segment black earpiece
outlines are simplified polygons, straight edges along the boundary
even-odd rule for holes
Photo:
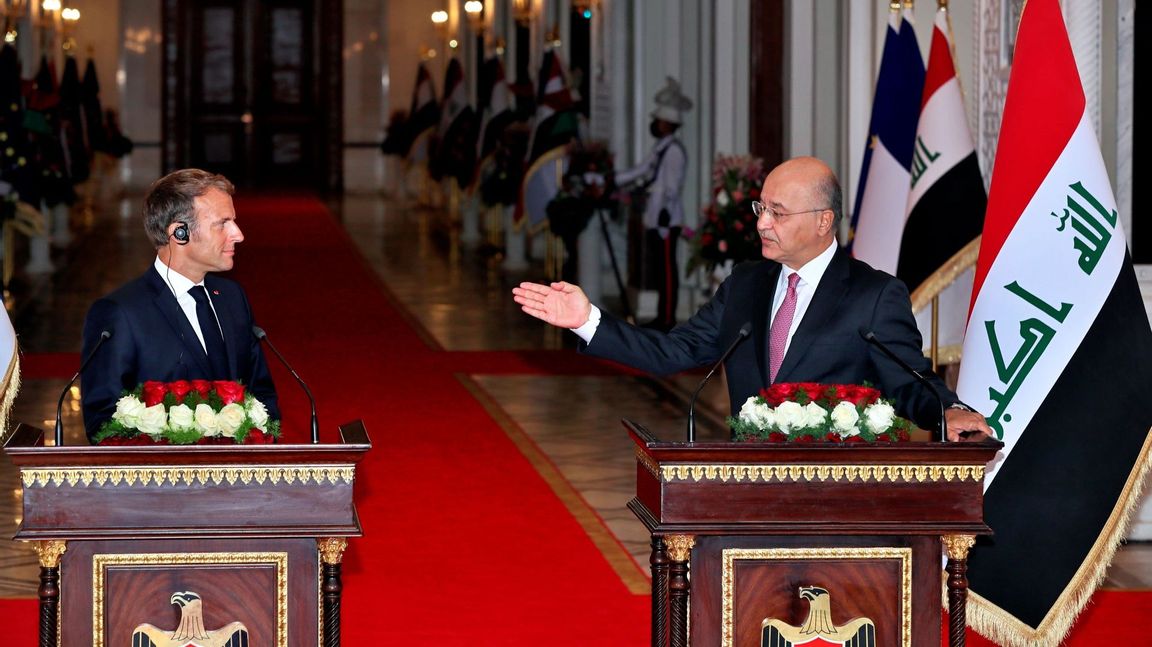
[[[177,242],[178,245],[187,245],[190,237],[187,223],[181,221],[177,221],[177,226],[173,231],[171,235]]]

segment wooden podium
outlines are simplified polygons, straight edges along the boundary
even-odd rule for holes
[[[339,646],[340,640],[341,561],[347,538],[362,535],[353,500],[356,467],[371,444],[360,421],[341,426],[342,443],[301,445],[85,446],[44,447],[41,430],[20,425],[4,448],[19,471],[23,487],[23,518],[15,540],[34,542],[41,564],[39,636],[40,647],[165,645],[170,638],[197,645]]]
[[[967,551],[978,535],[991,533],[982,515],[984,468],[1002,445],[997,440],[980,443],[919,442],[865,445],[662,442],[637,424],[624,421],[637,451],[637,493],[628,506],[651,532],[652,646],[754,647],[796,644],[919,647],[940,643],[943,547],[947,547],[951,645],[964,644]]]

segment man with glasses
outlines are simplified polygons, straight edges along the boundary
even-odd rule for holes
[[[931,390],[865,338],[868,332],[933,385],[944,401],[949,439],[980,438],[991,432],[983,416],[967,407],[930,369],[904,283],[851,257],[836,242],[835,231],[842,215],[842,192],[834,172],[818,158],[800,157],[781,163],[764,180],[759,203],[754,204],[763,260],[739,264],[710,300],[686,322],[666,333],[638,328],[593,306],[578,286],[560,282],[544,285],[525,282],[513,290],[515,300],[525,312],[555,326],[572,329],[582,339],[581,352],[617,361],[654,374],[668,374],[715,363],[739,337],[741,328],[751,323],[751,339],[737,344],[725,363],[732,415],[763,387],[775,382],[871,383],[897,404],[897,412],[925,428],[939,428],[940,405]]]

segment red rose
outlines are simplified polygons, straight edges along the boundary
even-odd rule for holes
[[[153,406],[162,402],[165,396],[168,392],[168,388],[165,383],[157,381],[145,381],[142,386],[142,400],[146,406]]]
[[[184,398],[192,389],[192,385],[187,380],[178,380],[168,384],[168,387],[171,393],[173,393],[176,399],[177,403],[183,402]]]
[[[761,395],[771,407],[777,407],[782,403],[793,399],[799,387],[798,383],[775,383],[766,388],[761,390]]]
[[[786,434],[779,432],[770,432],[767,439],[768,442],[779,443],[783,443],[788,441]]]
[[[192,380],[190,383],[192,390],[196,391],[202,399],[206,399],[212,387],[212,382],[205,380]]]
[[[854,436],[849,436],[845,438],[843,442],[850,444],[864,443],[864,440],[861,436],[858,435]]]
[[[841,437],[837,433],[833,432],[828,432],[826,435],[824,440],[828,442],[833,442],[833,443],[842,441]]]
[[[221,381],[213,381],[213,386],[225,405],[243,402],[245,393],[243,385],[232,381]]]
[[[881,395],[880,391],[874,388],[857,385],[852,387],[851,401],[855,404],[860,405],[862,404],[866,406],[874,403],[880,399]]]

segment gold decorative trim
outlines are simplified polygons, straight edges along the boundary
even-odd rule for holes
[[[946,261],[932,274],[927,278],[911,293],[910,298],[913,312],[918,312],[929,305],[931,301],[953,283],[965,271],[974,266],[978,258],[982,236],[977,236]]]
[[[641,448],[637,447],[635,451],[637,462],[643,466],[650,474],[657,478],[661,478],[660,468],[656,462],[652,459],[650,455],[645,452]]]
[[[181,565],[273,565],[276,569],[276,594],[277,598],[275,647],[288,647],[288,554],[284,552],[225,552],[221,553],[155,553],[133,554],[95,554],[92,558],[93,628],[93,647],[105,647],[106,643],[104,622],[105,612],[105,574],[108,567],[170,566]]]
[[[975,544],[975,535],[943,535],[942,541],[948,555],[951,560],[962,560],[967,559],[969,549]]]
[[[923,465],[919,464],[859,465],[728,465],[681,464],[660,466],[662,481],[733,481],[738,483],[745,481],[854,481],[866,482],[870,481],[913,482],[965,480],[980,481],[984,478],[984,465]]]
[[[322,562],[329,565],[341,564],[342,556],[347,546],[347,542],[346,538],[340,537],[317,539],[318,549],[320,553]]]
[[[38,555],[39,563],[42,568],[58,568],[62,554],[66,551],[67,547],[66,542],[61,540],[48,540],[31,542]]]
[[[735,587],[734,565],[737,560],[823,560],[846,559],[869,560],[899,560],[901,575],[900,613],[901,633],[900,647],[911,647],[912,603],[912,549],[908,547],[835,547],[831,548],[774,548],[756,549],[728,548],[722,550],[722,647],[732,647],[734,643],[734,613],[733,594]]]
[[[695,537],[691,535],[670,535],[665,538],[669,556],[672,560],[678,562],[688,562],[690,558],[690,552],[695,543]]]
[[[21,469],[21,478],[25,488],[74,486],[144,486],[235,485],[294,484],[354,483],[355,465],[200,465],[193,467],[152,466],[66,467],[48,469]]]

